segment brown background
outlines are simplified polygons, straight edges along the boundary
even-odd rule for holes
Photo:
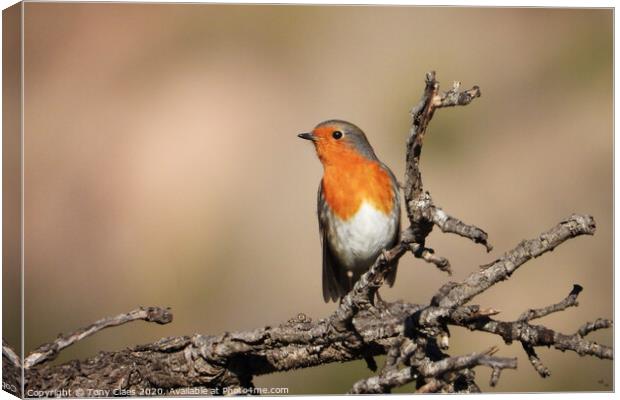
[[[363,127],[380,158],[402,178],[409,109],[420,98],[425,70],[436,69],[445,89],[456,78],[466,86],[481,85],[483,96],[469,107],[439,111],[433,120],[422,160],[425,187],[447,212],[485,228],[496,250],[490,255],[467,240],[434,232],[427,243],[452,261],[455,279],[461,279],[526,238],[533,237],[574,212],[593,214],[598,222],[597,235],[572,241],[531,263],[475,301],[502,310],[501,318],[513,319],[526,309],[560,301],[576,282],[585,286],[579,306],[541,321],[568,334],[597,317],[612,318],[612,11],[598,10],[458,8],[111,4],[26,4],[25,15],[25,232],[26,350],[94,320],[145,305],[165,305],[173,308],[176,321],[165,327],[140,322],[103,332],[62,353],[60,361],[154,340],[163,336],[248,329],[281,323],[302,311],[315,319],[327,315],[335,305],[322,303],[320,284],[320,248],[315,212],[316,190],[322,171],[311,146],[295,137],[326,118],[345,118]],[[539,354],[554,375],[544,381],[535,374],[518,343],[508,346],[493,336],[453,329],[450,354],[482,350],[496,343],[502,356],[519,356],[519,370],[504,372],[497,391],[610,390],[613,363],[541,348]],[[287,386],[291,393],[343,393],[358,379],[370,374],[360,361],[256,378],[256,386]],[[384,297],[425,303],[448,276],[406,255],[394,290],[384,290]],[[591,335],[595,340],[611,345],[611,330]],[[489,370],[478,369],[481,386],[488,391]]]

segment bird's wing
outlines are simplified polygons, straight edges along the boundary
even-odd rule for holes
[[[399,243],[400,239],[401,228],[400,197],[400,190],[399,186],[398,181],[390,169],[384,163],[380,163],[382,167],[390,176],[392,183],[392,188],[394,197],[393,204],[393,209],[397,216],[397,228],[395,234],[391,243],[388,249],[394,246]],[[395,261],[390,272],[386,276],[386,281],[391,288],[395,282],[397,271],[398,261]]]
[[[397,273],[398,261],[394,261],[392,268],[387,274],[385,277],[385,280],[391,288],[394,284],[396,277]],[[398,235],[397,237],[397,241],[396,240],[392,246],[393,246],[397,243],[398,243]]]
[[[318,191],[317,210],[322,248],[322,288],[324,301],[329,302],[330,300],[337,301],[348,292],[349,279],[344,268],[340,266],[329,245],[329,230],[328,215],[331,213],[325,200],[323,192],[323,185],[321,180]]]

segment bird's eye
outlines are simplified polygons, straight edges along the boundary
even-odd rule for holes
[[[341,131],[334,131],[332,134],[333,138],[338,140],[338,139],[342,138],[343,134]]]

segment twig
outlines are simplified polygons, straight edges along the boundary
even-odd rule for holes
[[[468,238],[476,243],[479,243],[485,246],[488,253],[493,249],[492,245],[488,243],[488,236],[486,232],[475,226],[466,224],[458,219],[450,216],[441,209],[435,206],[433,214],[433,223],[445,233],[454,233],[463,237]]]
[[[401,358],[401,347],[406,338],[404,337],[397,337],[391,345],[388,350],[386,356],[385,362],[380,372],[380,375],[384,375],[388,371],[394,368],[398,365]]]
[[[537,238],[521,242],[517,247],[508,252],[504,256],[490,264],[482,267],[480,271],[474,272],[462,283],[450,287],[445,294],[436,299],[440,306],[451,308],[464,304],[496,283],[510,277],[524,263],[547,252],[552,250],[560,244],[569,239],[581,235],[593,235],[596,228],[594,220],[591,216],[574,214]]]
[[[605,329],[611,327],[613,323],[607,319],[603,319],[599,318],[593,322],[589,322],[580,327],[577,333],[580,337],[585,337],[590,333],[597,330],[601,329]]]
[[[540,325],[532,325],[526,322],[518,321],[509,322],[499,321],[488,318],[478,320],[463,324],[452,321],[456,325],[464,326],[472,330],[482,331],[496,334],[502,337],[506,343],[510,343],[514,341],[518,341],[532,347],[544,346],[548,347],[550,346],[562,351],[570,350],[575,352],[580,355],[588,355],[597,357],[603,359],[613,359],[613,352],[611,348],[607,346],[598,344],[584,339],[577,333],[570,335],[566,335]]]
[[[438,361],[432,361],[426,360],[420,363],[414,368],[403,368],[399,370],[393,369],[384,374],[357,381],[349,393],[383,393],[393,388],[407,384],[418,378],[417,371],[421,376],[431,378],[433,381],[447,373],[482,365],[487,366],[495,370],[499,370],[508,368],[516,370],[517,364],[516,358],[493,357],[491,354],[497,350],[493,348],[481,353],[474,353],[464,356],[452,357],[448,357]],[[437,391],[442,385],[435,381],[433,384],[426,387],[424,391]]]
[[[530,321],[537,318],[541,318],[552,313],[562,311],[569,307],[578,306],[577,298],[579,294],[583,289],[580,285],[576,284],[573,287],[573,288],[567,297],[559,303],[548,306],[543,308],[537,309],[531,309],[523,313],[518,320],[523,322],[524,321]]]
[[[464,324],[472,321],[499,314],[501,311],[491,308],[482,308],[478,305],[468,305],[459,307],[453,310],[448,309],[444,309],[446,314],[450,315],[450,318],[460,324]]]
[[[433,378],[427,380],[426,383],[417,390],[416,393],[435,393],[439,391],[445,386],[445,382],[442,381],[438,379]]]
[[[490,385],[491,387],[495,387],[497,384],[499,380],[501,374],[502,368],[493,367],[490,379]]]
[[[471,354],[463,356],[449,357],[439,361],[433,362],[425,362],[417,367],[418,371],[425,377],[435,377],[440,376],[448,372],[452,372],[467,368],[483,365],[493,368],[504,369],[508,368],[516,370],[517,364],[516,358],[495,357],[491,355],[498,350],[494,347],[484,352]]]
[[[366,356],[365,355],[364,360],[366,363],[367,367],[370,371],[375,372],[379,369],[378,368],[376,361],[373,356]]]
[[[483,230],[472,225],[468,225],[456,218],[450,216],[434,205],[430,193],[424,192],[420,168],[420,159],[424,138],[429,124],[437,108],[468,105],[476,98],[480,96],[480,89],[476,86],[469,90],[459,91],[460,83],[455,81],[450,91],[443,93],[439,93],[439,86],[434,70],[426,74],[425,90],[421,100],[411,111],[412,121],[409,137],[407,143],[405,182],[403,189],[405,200],[405,204],[415,242],[424,247],[425,240],[432,230],[433,225],[437,225],[443,232],[455,233],[484,245],[489,252],[492,248],[488,243],[487,234]],[[432,253],[424,253],[420,251],[417,256],[435,264],[443,271],[450,272],[450,263],[444,258],[433,256]],[[427,257],[422,257],[423,253]]]
[[[143,320],[160,324],[166,324],[172,321],[172,315],[168,309],[157,307],[140,307],[140,308],[114,317],[104,318],[99,320],[87,327],[79,329],[69,334],[62,335],[52,343],[44,344],[29,354],[24,361],[24,368],[28,369],[40,363],[54,359],[61,350],[103,329],[120,325],[137,320]]]
[[[534,368],[539,374],[543,378],[550,376],[550,372],[547,367],[543,365],[539,357],[532,346],[523,342],[522,345],[527,355],[530,362]]]
[[[358,394],[387,393],[392,388],[405,385],[416,379],[416,375],[411,367],[406,367],[404,368],[391,370],[382,375],[376,376],[361,380],[355,383],[349,393],[352,394]]]
[[[461,83],[457,81],[454,81],[451,89],[441,95],[436,95],[433,99],[433,105],[438,108],[445,107],[462,106],[467,105],[476,98],[481,96],[480,88],[476,85],[471,89],[463,91],[459,91]]]
[[[451,266],[449,262],[446,258],[439,256],[435,255],[434,250],[416,244],[412,245],[413,253],[416,258],[420,258],[429,263],[433,264],[441,271],[446,272],[450,275],[452,275]]]

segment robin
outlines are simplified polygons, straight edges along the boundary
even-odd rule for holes
[[[317,155],[323,166],[324,172],[318,191],[318,216],[322,247],[322,285],[324,302],[337,301],[346,295],[364,272],[370,268],[383,250],[391,248],[398,243],[400,232],[400,207],[398,182],[390,169],[377,158],[363,131],[352,123],[340,120],[329,120],[319,124],[309,133],[301,133],[298,137],[312,141],[315,146]],[[386,278],[387,283],[392,286],[396,278],[397,266],[395,262]]]

